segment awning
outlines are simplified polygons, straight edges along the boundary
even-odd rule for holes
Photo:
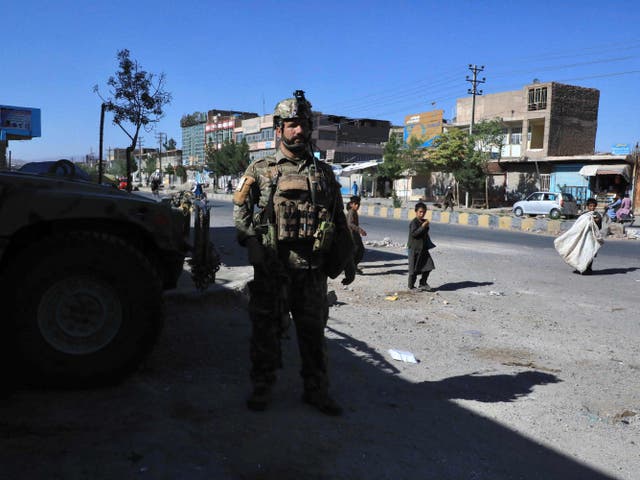
[[[608,175],[621,175],[629,182],[631,179],[631,166],[627,164],[599,164],[597,165],[585,165],[580,169],[579,174],[583,176]]]
[[[356,171],[368,168],[375,167],[382,163],[382,159],[378,160],[373,160],[350,165],[342,169],[342,174],[346,173],[350,173]]]

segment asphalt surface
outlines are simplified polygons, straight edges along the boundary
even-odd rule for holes
[[[293,329],[283,342],[284,368],[279,372],[272,405],[263,413],[248,412],[244,404],[248,389],[248,341],[250,330],[242,287],[252,275],[244,250],[235,243],[235,231],[223,205],[213,202],[213,236],[224,261],[214,287],[203,293],[195,290],[185,272],[177,289],[166,294],[166,328],[154,352],[141,368],[121,384],[101,389],[70,391],[19,389],[0,402],[0,478],[58,479],[164,478],[169,479],[376,479],[606,479],[635,480],[640,462],[640,363],[638,299],[640,292],[640,261],[617,255],[598,255],[593,277],[574,276],[553,250],[472,237],[447,237],[433,226],[435,270],[429,280],[436,293],[407,292],[405,245],[384,242],[385,224],[379,233],[369,226],[367,253],[361,266],[366,273],[344,288],[338,278],[328,283],[335,295],[327,331],[333,396],[346,408],[341,418],[329,418],[300,402],[299,362]],[[417,364],[393,360],[389,348],[412,352]]]

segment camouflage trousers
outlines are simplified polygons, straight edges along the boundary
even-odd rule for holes
[[[324,331],[328,316],[327,293],[327,276],[318,269],[286,269],[286,275],[275,276],[255,270],[254,280],[249,283],[250,295],[249,308],[252,330],[250,346],[251,378],[254,385],[271,384],[276,380],[275,370],[281,366],[281,354],[280,345],[283,322],[282,318],[290,313],[295,326],[302,367],[300,373],[303,379],[305,391],[326,390],[328,385],[326,341]]]

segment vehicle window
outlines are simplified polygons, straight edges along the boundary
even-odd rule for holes
[[[527,200],[532,201],[541,200],[543,194],[538,192],[535,192],[528,197]]]
[[[556,199],[556,195],[554,194],[545,194],[544,196],[544,200],[551,201],[555,201]]]

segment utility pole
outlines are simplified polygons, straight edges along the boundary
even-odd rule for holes
[[[634,186],[634,190],[632,191],[633,199],[633,212],[640,212],[640,144],[636,142],[635,148],[633,153],[634,159],[633,175],[632,176],[633,180],[632,185]]]
[[[482,95],[483,91],[477,89],[477,84],[485,83],[486,79],[484,76],[480,81],[477,77],[477,73],[484,71],[484,66],[480,66],[469,64],[468,67],[473,74],[473,78],[471,78],[467,75],[465,80],[472,84],[472,88],[468,88],[468,94],[472,94],[472,101],[471,120],[469,130],[469,134],[473,134],[473,128],[475,120],[475,107],[476,95]]]
[[[104,128],[104,120],[106,108],[106,104],[103,102],[101,105],[100,121],[99,142],[98,168],[98,184],[102,184],[103,180],[103,150]]]
[[[143,174],[142,170],[143,148],[143,143],[144,137],[139,135],[138,140],[139,155],[138,162],[138,172],[140,183],[142,183],[142,177],[143,179],[142,172]]]
[[[159,143],[158,157],[159,163],[159,167],[161,178],[161,185],[163,182],[162,180],[163,178],[162,162],[161,159],[163,138],[165,142],[167,137],[166,133],[162,132],[157,132],[155,136]]]

